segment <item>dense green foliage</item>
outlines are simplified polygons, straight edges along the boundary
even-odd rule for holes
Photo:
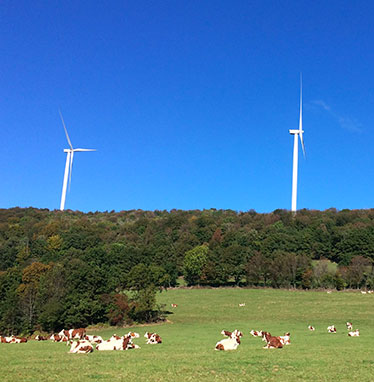
[[[52,331],[62,327],[83,326],[100,322],[119,324],[156,320],[160,313],[155,297],[157,290],[175,286],[178,275],[184,275],[188,285],[234,285],[267,286],[278,288],[374,288],[373,264],[374,254],[374,210],[338,210],[315,211],[301,210],[294,217],[289,211],[279,210],[266,214],[228,210],[156,211],[133,211],[90,213],[13,208],[0,210],[0,333],[28,332],[38,329]],[[328,265],[332,262],[339,265],[334,270]]]
[[[176,288],[156,295],[158,302],[169,307],[172,302],[179,305],[168,318],[172,321],[154,325],[141,326],[130,328],[141,335],[133,341],[142,347],[138,350],[124,351],[94,352],[90,354],[68,354],[68,348],[62,343],[29,341],[25,344],[0,344],[0,363],[2,367],[1,380],[8,382],[26,381],[31,382],[83,382],[92,381],[115,382],[129,381],[144,382],[184,382],[188,381],[221,382],[233,381],[240,382],[298,382],[302,381],[325,382],[329,381],[350,382],[354,381],[373,382],[374,364],[372,345],[374,340],[374,296],[349,291],[328,293],[320,291],[232,288],[202,288],[186,289]],[[274,335],[280,335],[290,331],[292,344],[281,349],[265,350],[263,341],[248,334],[252,329],[268,331]],[[219,352],[214,350],[215,343],[222,339],[221,329],[230,330],[238,329],[245,333],[237,350],[230,352]],[[128,332],[129,328],[112,328],[88,329],[88,333],[100,335],[106,340],[114,333],[122,335]],[[144,336],[145,331],[158,333],[164,342],[160,345],[146,345]],[[351,321],[360,331],[360,337],[347,337],[346,321]],[[337,329],[337,334],[327,334],[327,326],[334,324]],[[315,332],[309,332],[307,325],[312,325],[316,328]],[[237,304],[246,302],[246,306],[240,308]]]

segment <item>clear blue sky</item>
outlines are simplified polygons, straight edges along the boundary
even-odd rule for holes
[[[62,111],[74,147],[97,148],[95,153],[77,153],[74,158],[71,189],[66,201],[66,209],[93,211],[140,209],[197,209],[210,208],[265,212],[291,207],[292,148],[294,140],[287,130],[298,128],[299,98],[299,75],[303,73],[304,133],[307,157],[299,162],[298,208],[325,209],[330,207],[355,209],[374,207],[374,130],[374,1],[284,1],[248,0],[60,1],[3,0],[0,4],[0,77],[1,175],[0,208],[19,207],[59,208],[66,154],[62,150],[68,147],[58,112]]]

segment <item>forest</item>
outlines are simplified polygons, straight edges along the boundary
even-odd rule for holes
[[[339,290],[350,288],[374,289],[374,209],[360,210],[299,210],[295,216],[288,210],[276,210],[270,213],[258,213],[253,210],[245,212],[212,209],[196,210],[145,211],[141,210],[84,213],[70,210],[64,211],[19,207],[0,210],[0,334],[31,333],[35,331],[51,332],[62,328],[81,327],[102,323],[119,326],[136,322],[150,322],[166,318],[164,307],[156,305],[156,295],[159,291],[178,286],[182,279],[185,286],[214,287],[224,286],[290,288],[333,288]]]

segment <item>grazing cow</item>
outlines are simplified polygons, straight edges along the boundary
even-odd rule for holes
[[[93,352],[93,347],[91,343],[89,341],[85,340],[79,340],[76,342],[75,342],[71,340],[71,347],[69,352],[72,353],[85,354]]]
[[[367,294],[367,292],[365,291],[361,291],[361,294]]]
[[[0,343],[8,343],[6,339],[6,337],[0,336]]]
[[[245,305],[245,303],[239,303],[239,307],[244,307]]]
[[[348,336],[352,337],[356,337],[360,336],[359,330],[357,329],[354,331],[352,331],[348,332]]]
[[[178,305],[173,303],[171,305],[172,308],[176,308]]]
[[[370,290],[366,293],[372,294],[374,291],[372,290]]]
[[[330,327],[329,325],[327,329],[329,333],[336,333],[336,329],[334,325],[331,325]]]
[[[265,345],[264,349],[283,348],[283,344],[280,339],[279,337],[275,337],[270,334],[271,333],[266,332],[262,332],[262,337],[265,342],[266,342],[266,347]]]
[[[103,342],[103,338],[101,336],[91,335],[87,335],[83,338],[86,340],[90,342],[91,343],[99,344]]]
[[[352,330],[353,328],[353,324],[350,322],[346,322],[347,331],[348,330]]]
[[[251,330],[250,333],[252,336],[256,337],[260,337],[262,336],[261,332],[262,334],[262,331]]]
[[[160,336],[156,333],[152,333],[146,332],[144,336],[147,340],[146,344],[161,344],[162,342],[162,340]]]
[[[308,328],[310,331],[315,331],[315,328],[313,326],[309,325]]]

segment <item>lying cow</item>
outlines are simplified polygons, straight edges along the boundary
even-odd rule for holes
[[[27,338],[23,337],[17,337],[13,335],[9,337],[4,337],[0,336],[0,342],[3,343],[25,343],[27,342]]]
[[[69,353],[73,353],[84,354],[90,353],[94,350],[92,345],[89,341],[85,340],[79,340],[75,342],[71,340],[71,347]]]
[[[278,337],[283,345],[289,345],[291,344],[290,339],[290,334],[288,331],[284,336],[280,336]]]
[[[50,338],[48,338],[54,342],[68,342],[69,340],[69,338],[67,336],[58,334],[52,334]]]
[[[232,336],[241,337],[243,336],[243,333],[240,331],[236,329],[232,332],[224,330],[221,331],[221,334],[228,337],[234,337]]]
[[[38,335],[35,337],[36,342],[37,341],[44,341],[48,340],[48,338],[44,336]]]
[[[313,326],[309,325],[308,328],[310,331],[315,331],[315,328]]]
[[[347,331],[348,330],[352,330],[353,328],[353,324],[350,322],[346,322]]]
[[[217,343],[215,346],[215,350],[224,350],[222,351],[236,350],[240,343],[239,337],[228,337],[230,338],[226,338],[218,342]]]
[[[76,339],[84,339],[84,338],[86,334],[86,330],[83,328],[78,328],[80,329],[61,330],[58,334],[61,336],[65,336],[69,339],[67,340]]]
[[[352,331],[348,332],[348,336],[352,337],[356,337],[360,336],[359,330],[357,329],[354,331]]]
[[[215,350],[225,350],[223,351],[232,350],[237,350],[235,349],[239,346],[240,342],[241,344],[240,337],[244,335],[238,330],[236,329],[231,333],[227,331],[222,330],[221,334],[227,335],[230,334],[228,337],[230,337],[217,342],[217,343],[215,347]]]
[[[132,339],[131,335],[126,335],[128,336],[120,337],[119,339],[115,339],[111,338],[110,340],[106,341],[104,341],[96,346],[96,350],[100,351],[119,350],[123,350],[136,349],[140,348],[139,346],[132,343]]]
[[[250,333],[252,336],[257,337],[261,337],[262,335],[262,331],[251,330]]]
[[[84,340],[91,342],[89,343],[99,344],[103,342],[103,338],[101,336],[91,335],[86,335],[84,338]]]
[[[25,343],[27,342],[27,338],[23,337],[20,337],[12,336],[11,342],[9,343]]]
[[[152,333],[146,332],[144,336],[147,340],[146,344],[161,344],[162,342],[162,340],[160,336],[156,333]]]
[[[336,333],[337,331],[334,325],[331,325],[330,327],[329,325],[327,329],[329,333]]]
[[[266,342],[266,346],[263,348],[266,349],[283,348],[283,344],[280,338],[272,336],[269,332],[264,332],[263,330],[262,335],[262,340]]]

